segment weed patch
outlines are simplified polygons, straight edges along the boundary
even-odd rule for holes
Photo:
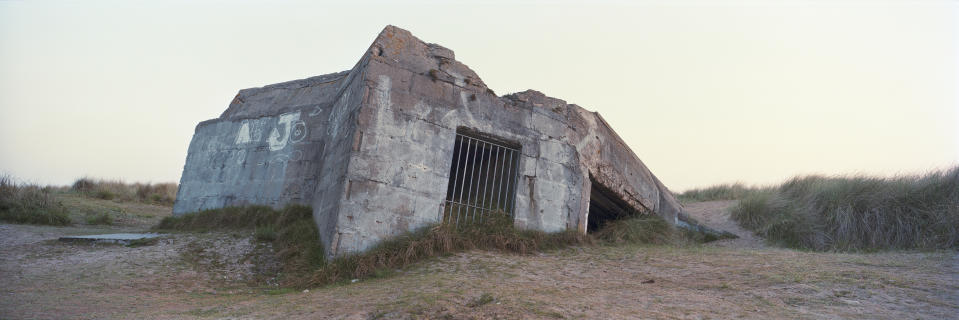
[[[114,222],[112,217],[107,213],[101,213],[97,214],[92,214],[87,216],[85,220],[87,224],[92,225],[113,225]]]
[[[467,304],[468,307],[472,307],[473,308],[485,305],[490,303],[494,301],[495,300],[493,296],[491,294],[487,293],[483,293],[480,297],[478,297]]]

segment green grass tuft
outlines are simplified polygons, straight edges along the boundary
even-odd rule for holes
[[[259,226],[254,229],[254,238],[260,241],[271,242],[277,240],[277,234],[275,228],[275,226],[271,225],[265,225],[263,226]]]
[[[15,223],[54,225],[67,225],[72,222],[64,205],[54,197],[50,188],[42,188],[33,184],[17,184],[12,177],[5,175],[0,175],[0,220]]]
[[[467,305],[468,307],[472,307],[473,308],[485,305],[495,301],[495,299],[493,295],[489,293],[483,293],[482,295],[473,300],[469,303]]]
[[[94,225],[113,225],[114,223],[113,218],[109,214],[104,212],[104,213],[94,214],[88,215],[85,220],[87,224]]]
[[[755,232],[769,241],[786,247],[817,250],[854,251],[862,250],[959,248],[959,166],[943,172],[934,172],[920,176],[905,176],[896,178],[811,176],[794,178],[777,187],[754,193],[744,198],[732,212],[732,217],[745,228]]]
[[[597,239],[608,243],[619,244],[662,244],[675,243],[683,238],[684,234],[680,232],[674,227],[658,216],[652,215],[643,215],[631,218],[616,220],[609,222],[592,235]]]

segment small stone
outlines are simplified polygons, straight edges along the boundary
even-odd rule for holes
[[[305,293],[309,293],[310,292],[309,289],[306,289],[301,292]]]

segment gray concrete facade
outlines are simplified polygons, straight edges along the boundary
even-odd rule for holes
[[[499,97],[495,95],[469,67],[455,60],[454,52],[441,46],[420,41],[407,31],[390,25],[383,30],[352,70],[240,91],[221,117],[199,123],[191,143],[173,213],[178,214],[227,206],[258,204],[280,207],[288,203],[311,204],[325,249],[330,256],[365,250],[386,237],[441,221],[450,175],[456,131],[478,132],[520,146],[515,201],[514,224],[519,227],[547,231],[575,229],[586,233],[592,185],[598,185],[637,212],[657,214],[675,222],[683,209],[671,194],[598,114],[532,90]]]

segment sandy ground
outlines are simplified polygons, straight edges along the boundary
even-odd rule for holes
[[[686,205],[691,214],[707,225],[739,234],[742,238],[686,247],[661,246],[580,247],[525,256],[487,252],[469,252],[424,262],[382,278],[313,289],[308,292],[284,290],[269,286],[269,279],[256,279],[256,271],[271,265],[256,258],[265,249],[244,233],[174,234],[154,245],[134,248],[112,245],[66,244],[51,240],[65,234],[84,234],[133,228],[80,226],[67,228],[2,224],[0,235],[0,319],[40,318],[117,319],[143,318],[168,319],[197,318],[264,319],[377,319],[432,318],[451,319],[541,318],[642,319],[786,318],[809,319],[957,319],[959,314],[959,255],[954,251],[918,252],[891,252],[864,254],[815,253],[772,248],[729,221],[726,210],[734,202],[707,202]]]
[[[729,208],[737,203],[736,199],[725,201],[710,201],[685,204],[684,206],[690,216],[700,222],[712,228],[730,232],[738,236],[740,238],[713,242],[707,245],[733,248],[742,248],[763,249],[767,248],[762,239],[756,236],[751,232],[741,227],[730,218]]]

